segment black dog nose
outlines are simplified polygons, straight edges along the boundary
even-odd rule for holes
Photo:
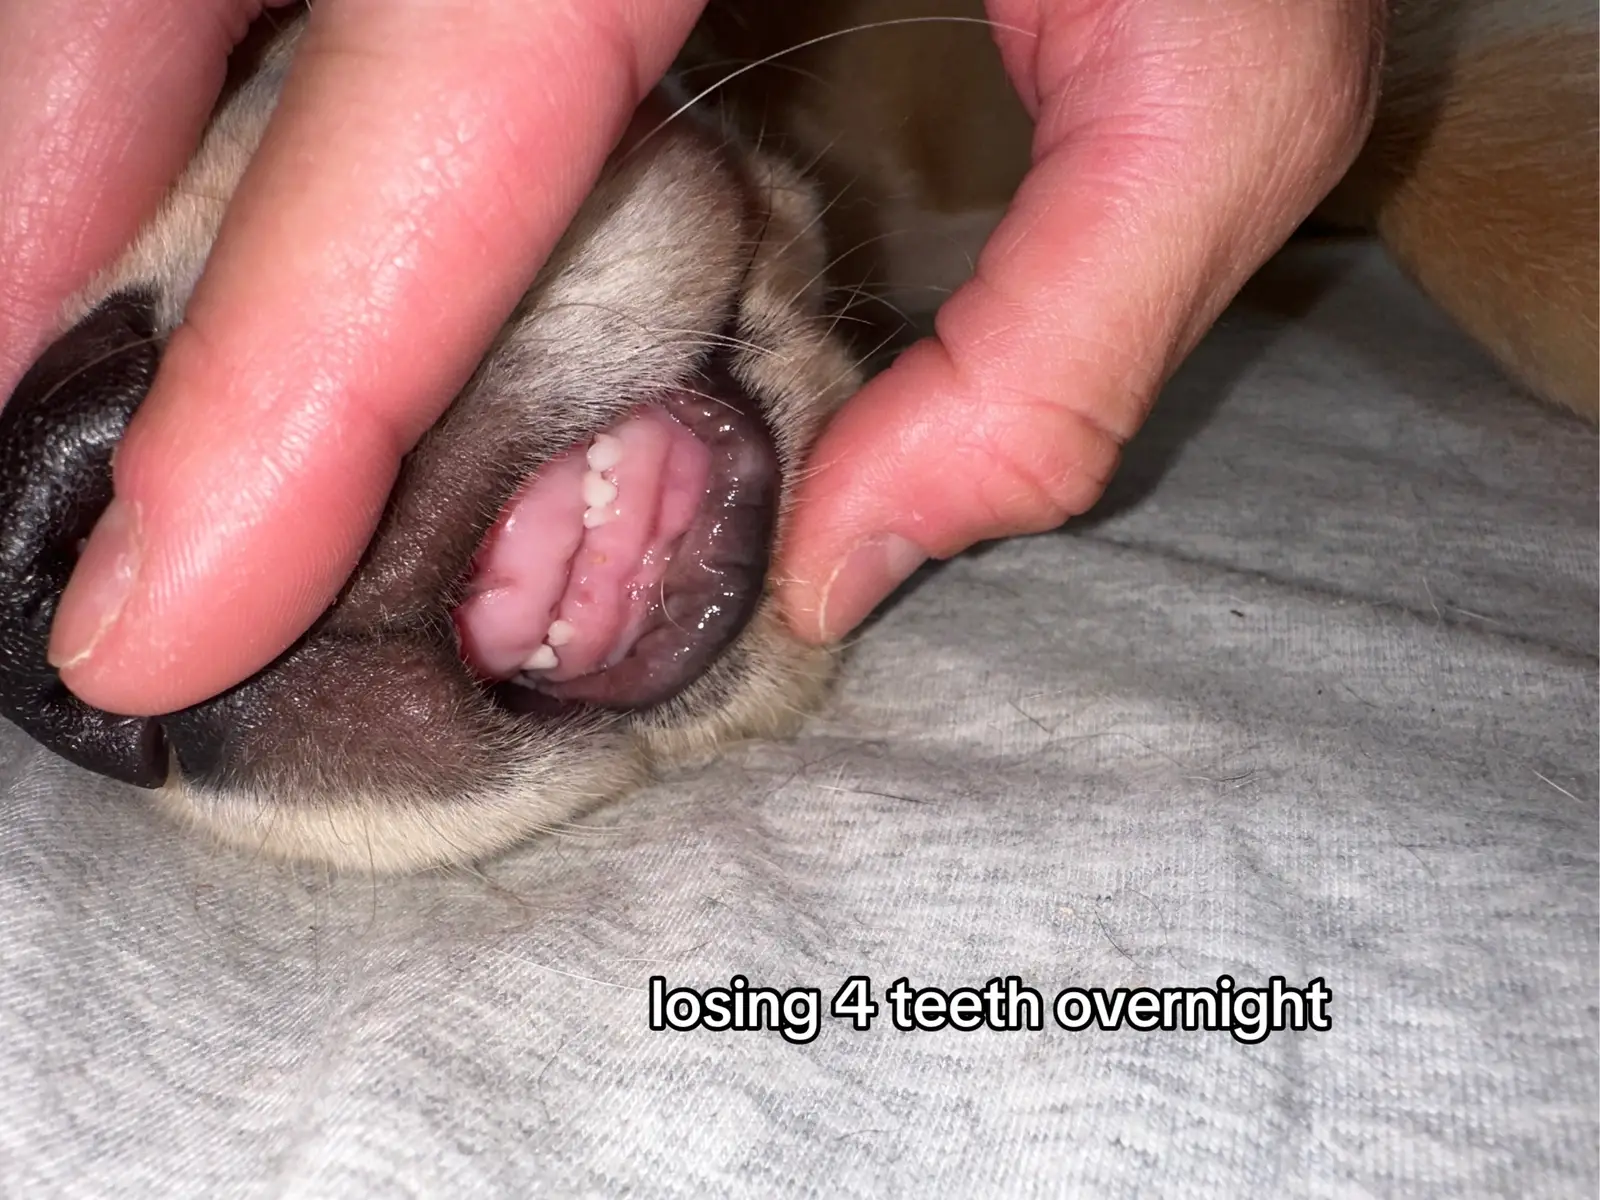
[[[69,692],[45,657],[55,608],[77,559],[78,547],[112,499],[111,456],[128,422],[150,388],[162,353],[155,334],[154,297],[133,291],[115,294],[52,344],[27,373],[0,412],[0,712],[50,750],[97,773],[145,787],[159,787],[167,776],[168,756],[161,727],[155,719],[117,716],[87,705]]]

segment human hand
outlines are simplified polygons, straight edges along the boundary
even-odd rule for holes
[[[71,690],[96,707],[142,716],[174,710],[215,694],[270,662],[310,625],[350,575],[375,526],[403,455],[447,406],[581,204],[636,107],[665,71],[704,3],[691,0],[319,0],[270,131],[234,198],[201,282],[114,460],[115,501],[95,529],[59,606],[49,654]],[[49,335],[61,301],[126,244],[192,153],[224,77],[226,56],[264,0],[40,0],[0,7],[0,399],[7,395]]]
[[[988,0],[1008,73],[1036,123],[1032,169],[967,282],[939,310],[935,337],[913,347],[848,403],[825,431],[802,486],[780,570],[780,597],[800,636],[822,643],[844,636],[928,556],[948,557],[983,539],[1052,529],[1095,503],[1166,378],[1246,280],[1343,174],[1371,125],[1385,14],[1383,0]]]

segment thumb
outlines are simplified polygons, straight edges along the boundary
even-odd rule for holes
[[[1045,75],[1050,31],[1042,29],[1034,59],[1035,163],[967,282],[940,308],[935,338],[916,345],[851,400],[818,442],[785,544],[780,599],[800,636],[826,642],[849,631],[928,556],[948,557],[982,539],[1047,530],[1086,510],[1099,498],[1162,383],[1245,280],[1285,238],[1350,163],[1369,121],[1376,43],[1360,6],[1329,3],[1293,9],[1235,4],[1230,29],[1193,27],[1215,19],[1179,5],[1147,25],[1110,22],[1106,44],[1074,47],[1072,69]],[[1240,44],[1251,43],[1257,70],[1240,72]]]

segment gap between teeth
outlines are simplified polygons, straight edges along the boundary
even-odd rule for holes
[[[613,505],[618,493],[617,484],[603,474],[616,466],[622,460],[623,448],[622,440],[612,435],[603,433],[596,436],[586,452],[586,462],[589,468],[582,480],[582,497],[586,507],[582,519],[585,529],[594,529],[606,524],[617,515]]]
[[[619,463],[623,455],[623,444],[617,437],[603,433],[596,436],[586,452],[586,462],[589,468],[582,480],[582,497],[586,506],[582,520],[586,529],[593,529],[605,524],[618,515],[613,505],[619,492],[616,483],[604,475]],[[521,665],[524,671],[548,671],[560,665],[556,649],[571,642],[576,633],[573,625],[565,619],[555,619],[549,626],[544,640]]]

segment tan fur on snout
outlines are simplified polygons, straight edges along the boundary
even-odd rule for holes
[[[482,860],[509,849],[538,833],[560,835],[585,813],[644,784],[650,777],[650,763],[640,747],[619,746],[614,753],[590,764],[530,760],[514,749],[527,769],[501,786],[445,796],[423,779],[412,790],[353,788],[333,771],[321,787],[302,778],[292,790],[267,784],[212,789],[184,780],[175,762],[169,782],[154,793],[157,807],[188,830],[244,852],[287,862],[313,862],[376,875],[390,875]],[[306,753],[327,753],[311,743]]]

